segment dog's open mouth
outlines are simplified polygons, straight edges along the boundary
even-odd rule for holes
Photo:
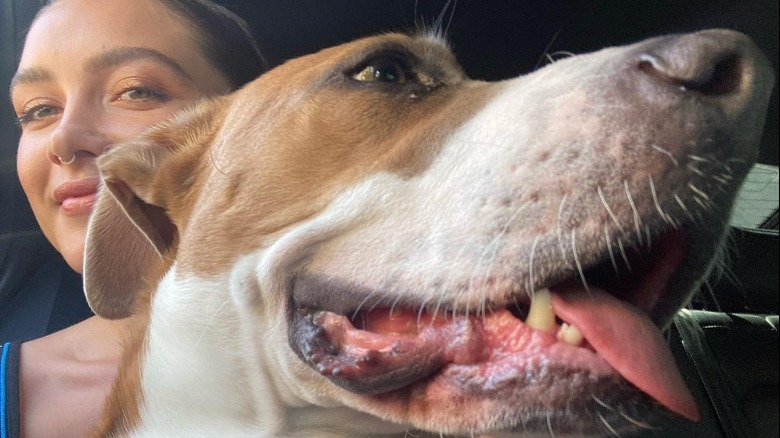
[[[618,269],[613,257],[584,273],[585,281],[578,276],[536,291],[531,299],[522,293],[514,303],[462,313],[409,306],[376,307],[345,312],[343,305],[310,305],[304,300],[309,294],[298,289],[293,298],[294,312],[290,343],[309,365],[341,387],[357,393],[379,395],[425,386],[479,398],[500,398],[519,386],[534,385],[534,380],[552,371],[566,375],[585,375],[594,381],[620,376],[673,412],[693,420],[698,419],[698,409],[679,372],[661,331],[651,319],[652,308],[665,292],[666,284],[683,259],[685,248],[684,231],[671,231],[654,240],[652,249],[643,248],[623,258],[623,268]],[[352,309],[360,309],[359,302]]]

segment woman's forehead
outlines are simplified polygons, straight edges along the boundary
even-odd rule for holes
[[[213,83],[219,89],[205,90],[211,93],[223,92],[227,85],[222,85],[221,74],[202,54],[192,27],[184,19],[177,16],[157,0],[61,0],[53,4],[40,15],[33,24],[28,35],[19,65],[19,72],[29,69],[42,68],[62,75],[69,74],[78,75],[85,70],[89,70],[94,60],[120,49],[133,49],[137,53],[144,51],[158,53],[160,58],[168,58],[175,64],[201,88]]]
[[[40,52],[45,52],[47,56],[63,54],[73,57],[83,56],[87,57],[114,47],[146,47],[173,57],[180,61],[196,61],[192,57],[200,57],[191,28],[156,0],[61,0],[53,4],[40,14],[30,29],[21,58],[20,65],[24,66]]]

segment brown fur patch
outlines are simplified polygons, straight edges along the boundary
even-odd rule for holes
[[[183,244],[178,262],[181,269],[202,275],[221,273],[238,257],[266,246],[265,237],[316,215],[335,197],[351,186],[372,175],[386,171],[409,179],[424,171],[436,157],[448,133],[479,109],[493,95],[491,86],[484,83],[467,82],[453,58],[441,43],[396,35],[389,35],[352,43],[288,62],[231,96],[225,111],[224,124],[207,150],[211,161],[201,158],[200,164],[209,163],[207,174],[187,228],[181,230]],[[378,53],[401,51],[414,62],[410,69],[433,77],[438,85],[433,89],[359,84],[349,80],[349,73]],[[171,173],[170,182],[185,177],[194,169],[182,167],[179,174]]]

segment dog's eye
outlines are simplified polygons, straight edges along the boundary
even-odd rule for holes
[[[375,61],[364,66],[351,76],[357,81],[371,83],[378,82],[400,84],[404,84],[407,80],[407,75],[405,70],[397,61],[386,59],[385,60]]]

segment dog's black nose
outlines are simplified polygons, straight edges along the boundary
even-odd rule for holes
[[[652,40],[643,50],[639,58],[638,67],[641,71],[659,81],[710,96],[725,96],[740,91],[749,79],[751,69],[748,65],[756,50],[752,41],[744,34],[727,30],[711,30],[688,35],[672,36]]]

